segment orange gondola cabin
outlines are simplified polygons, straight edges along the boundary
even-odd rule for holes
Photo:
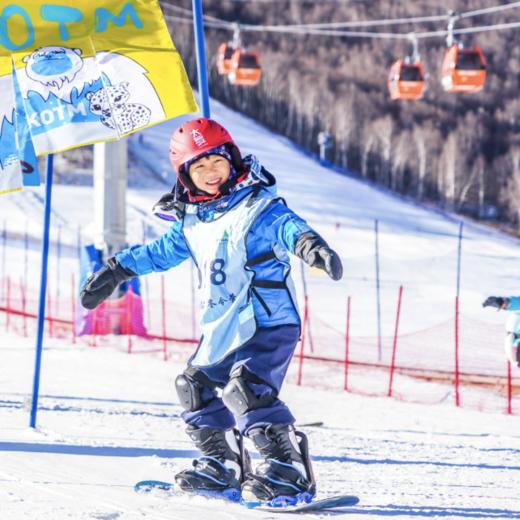
[[[425,90],[425,76],[422,64],[418,61],[411,63],[407,63],[406,60],[398,60],[391,66],[388,78],[388,89],[392,100],[402,99],[405,100],[412,100],[421,99]]]
[[[217,68],[219,75],[227,75],[231,71],[232,65],[231,59],[234,51],[235,51],[234,47],[229,43],[223,43],[218,47],[217,64]]]
[[[229,81],[232,85],[253,86],[257,85],[259,83],[261,76],[261,69],[257,52],[253,51],[246,51],[239,49],[234,51],[231,60],[231,69],[228,75]]]
[[[445,91],[452,92],[475,92],[479,91],[483,88],[486,78],[486,65],[484,56],[480,47],[476,46],[465,48],[459,44],[455,44],[446,49],[441,71],[441,82]]]

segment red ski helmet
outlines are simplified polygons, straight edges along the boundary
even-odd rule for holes
[[[241,164],[241,159],[239,150],[228,131],[222,126],[214,120],[200,117],[186,122],[176,129],[172,135],[170,140],[169,151],[169,157],[172,165],[177,174],[182,174],[182,166],[214,148],[225,144],[229,145],[231,155]]]

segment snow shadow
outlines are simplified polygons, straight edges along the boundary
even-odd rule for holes
[[[161,406],[170,407],[176,404],[172,401],[163,401],[159,402],[155,401],[149,401],[135,400],[112,398],[105,398],[85,396],[56,395],[48,394],[41,394],[40,399],[72,400],[75,401],[85,401],[109,403],[115,403],[147,405]],[[9,395],[27,397],[26,393],[13,392],[11,393],[6,393],[3,395]]]
[[[58,404],[50,406],[42,405],[39,406],[39,411],[56,412],[71,412],[97,414],[108,415],[122,415],[143,416],[159,418],[173,419],[181,417],[178,413],[170,412],[152,412],[144,410],[126,410],[119,408],[115,410],[111,409],[95,408],[90,407],[68,406]],[[24,403],[12,401],[0,401],[0,408],[5,408],[24,409]]]
[[[345,508],[341,510],[341,514],[350,514],[378,516],[402,516],[433,517],[462,518],[481,518],[492,519],[497,518],[516,519],[520,519],[520,511],[515,511],[504,509],[480,508],[446,507],[424,506],[407,506],[389,505],[387,506],[378,506],[362,508]],[[339,509],[335,511],[339,514]]]
[[[0,442],[0,451],[22,452],[53,453],[73,455],[103,456],[116,457],[132,457],[155,456],[165,458],[195,458],[201,455],[197,450],[187,450],[131,447],[77,445],[65,444],[37,443],[11,442]],[[487,464],[465,464],[436,461],[393,460],[389,459],[359,459],[348,457],[322,456],[318,455],[312,457],[312,461],[331,462],[343,462],[365,464],[400,465],[431,465],[441,467],[452,467],[499,470],[507,470],[520,471],[520,466],[491,465]],[[250,453],[252,459],[258,459],[259,455],[255,453]]]
[[[311,458],[315,461],[332,462],[350,462],[369,465],[373,464],[390,465],[431,465],[441,467],[467,468],[500,470],[507,470],[520,471],[520,466],[493,465],[484,463],[480,464],[460,463],[455,463],[439,461],[423,460],[424,461],[406,460],[378,459],[360,459],[349,457],[325,456],[316,455]]]
[[[110,446],[95,446],[45,443],[2,442],[0,442],[0,452],[4,451],[15,452],[50,453],[56,454],[98,456],[119,457],[143,457],[154,456],[166,458],[195,458],[200,455],[198,451],[192,450],[161,449],[153,448],[124,447]]]

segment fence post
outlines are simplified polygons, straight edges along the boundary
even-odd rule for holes
[[[347,315],[346,324],[345,347],[344,372],[344,390],[348,392],[348,379],[349,357],[349,352],[350,330],[350,324],[351,302],[351,298],[352,297],[348,296],[347,301]]]
[[[23,278],[20,278],[20,290],[22,307],[23,325],[23,336],[26,337],[28,336],[27,331],[27,322],[26,301],[26,285],[25,287]]]
[[[459,351],[459,298],[457,295],[455,298],[455,348],[454,371],[455,400],[455,404],[458,408],[460,405],[460,384]]]
[[[132,322],[131,322],[133,307],[133,291],[131,285],[129,284],[125,295],[126,301],[125,305],[126,315],[127,339],[127,353],[130,354],[132,353]]]
[[[390,368],[390,372],[388,393],[388,397],[392,397],[393,385],[393,379],[395,368],[395,362],[398,336],[398,332],[400,317],[401,302],[402,300],[403,287],[402,284],[399,289],[397,308],[395,324],[393,343],[392,355]]]
[[[379,250],[379,223],[377,218],[374,223],[375,239],[375,258],[376,280],[376,294],[377,316],[377,341],[378,357],[378,361],[381,361],[382,357],[381,330],[381,307],[380,284],[380,273]]]
[[[56,261],[56,279],[55,302],[55,310],[56,318],[59,318],[60,312],[60,301],[61,297],[60,282],[60,268],[62,251],[61,236],[61,224],[57,230]]]
[[[49,337],[53,338],[53,327],[52,306],[52,300],[50,288],[48,282],[47,287],[47,302],[48,316],[46,317],[48,325]]]
[[[461,273],[461,259],[463,228],[463,222],[459,222],[457,258],[456,290],[455,305],[455,361],[454,365],[455,404],[458,408],[460,405],[460,377],[459,354],[459,325],[460,295]]]
[[[145,275],[144,280],[144,290],[146,297],[142,299],[145,306],[146,320],[148,328],[151,329],[151,309],[150,302],[149,279]],[[146,233],[146,223],[144,219],[141,221],[142,225],[142,244],[145,244],[147,236]]]
[[[28,225],[28,221],[27,219],[25,223],[24,240],[24,283],[25,289],[27,289],[28,283],[28,252],[29,248]]]
[[[305,294],[304,301],[304,317],[302,326],[301,339],[301,346],[299,356],[299,362],[297,384],[301,386],[303,367],[304,352],[305,340],[306,333],[308,322],[308,298]]]
[[[95,308],[90,311],[88,311],[92,313],[92,336],[90,344],[90,348],[91,347],[95,348],[97,345],[96,339],[97,331],[97,320],[98,312],[103,308],[103,304],[101,304],[101,306]]]
[[[11,280],[10,276],[7,276],[6,283],[6,312],[5,329],[7,333],[9,330],[10,325],[11,303],[10,292],[11,294]]]
[[[167,351],[166,328],[166,310],[165,287],[165,279],[164,274],[161,277],[161,308],[162,312],[161,316],[162,324],[162,330],[163,352],[163,360],[166,361],[168,356]]]
[[[78,225],[77,230],[77,240],[76,247],[77,251],[78,261],[80,261],[81,256],[82,240],[81,233],[81,229]]]
[[[307,282],[305,274],[305,265],[302,259],[300,263],[301,271],[302,285],[304,297],[307,301],[307,309],[308,307],[308,289]],[[307,333],[309,341],[309,345],[311,353],[315,352],[314,351],[314,346],[312,333],[311,328],[310,315],[310,311],[308,308],[307,323],[306,327],[307,329]]]
[[[1,279],[2,285],[2,297],[5,303],[7,283],[6,275],[7,277],[6,270],[6,263],[7,241],[7,227],[5,218],[3,222],[2,241],[2,275]]]

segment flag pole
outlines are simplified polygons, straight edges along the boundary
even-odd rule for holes
[[[42,253],[39,304],[37,326],[36,351],[30,419],[30,427],[35,429],[38,403],[43,337],[45,322],[46,289],[47,281],[47,271],[49,251],[49,243],[51,208],[52,185],[53,175],[53,155],[49,154],[47,157],[45,191],[44,224],[42,243]]]
[[[198,86],[200,102],[202,109],[202,115],[206,118],[211,117],[210,113],[209,92],[208,88],[207,71],[205,51],[204,26],[203,21],[203,15],[202,0],[192,0],[192,8],[194,15],[193,21],[194,25],[195,42],[197,61]]]

